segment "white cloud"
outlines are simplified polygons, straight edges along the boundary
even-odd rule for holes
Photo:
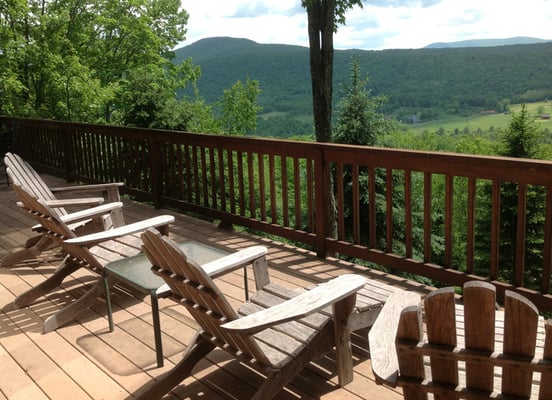
[[[447,42],[471,39],[502,38],[518,36],[529,36],[552,40],[549,30],[552,23],[552,0],[526,0],[522,2],[495,0],[367,0],[362,8],[356,7],[348,13],[346,26],[340,26],[334,40],[335,47],[340,49],[349,48],[375,49],[394,48],[420,48],[434,42]],[[300,0],[266,0],[253,2],[244,0],[226,1],[221,0],[201,1],[183,0],[182,5],[190,15],[186,45],[202,38],[218,36],[227,36],[250,39],[260,43],[281,43],[308,46],[306,11],[300,5]]]

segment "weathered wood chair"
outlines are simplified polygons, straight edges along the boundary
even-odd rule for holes
[[[17,154],[7,152],[4,158],[4,162],[8,176],[11,182],[17,183],[23,186],[36,197],[42,200],[60,216],[65,216],[69,213],[65,207],[73,207],[86,208],[96,206],[106,202],[120,202],[119,188],[124,184],[116,183],[71,186],[56,188],[50,188],[35,170]],[[26,242],[23,249],[6,256],[0,262],[0,267],[9,267],[26,261],[35,260],[45,251],[52,248],[54,244],[52,240],[41,232],[41,225],[35,225],[32,230],[39,232],[39,235],[31,238]],[[122,209],[116,208],[109,213],[94,219],[82,220],[70,227],[81,234],[124,225],[124,220]],[[81,196],[86,193],[101,193],[103,197],[58,198],[55,193],[70,193],[74,196],[76,194]]]
[[[351,359],[350,333],[347,327],[348,316],[354,306],[356,293],[365,284],[365,279],[357,275],[343,275],[308,291],[304,291],[287,301],[270,307],[266,307],[248,301],[236,311],[232,308],[222,292],[203,268],[187,258],[174,242],[149,228],[142,236],[144,252],[153,264],[153,271],[164,279],[171,289],[171,297],[186,307],[200,327],[179,363],[155,382],[144,385],[133,396],[138,399],[158,399],[191,374],[194,365],[215,348],[220,348],[240,361],[265,374],[267,378],[252,398],[258,400],[270,400],[297,374],[311,361],[320,357],[332,349],[337,341],[338,374],[340,367],[347,368]],[[268,273],[265,256],[253,262],[255,279],[265,280]],[[323,314],[318,312],[333,305],[333,313]],[[210,274],[219,275],[216,270],[210,269]]]
[[[440,289],[424,298],[423,307],[426,324],[422,325],[422,307],[420,297],[412,293],[400,292],[392,294],[369,333],[369,341],[373,371],[379,383],[394,386],[402,386],[405,399],[427,399],[430,393],[437,399],[477,399],[490,398],[527,399],[531,398],[552,399],[552,325],[548,320],[540,334],[546,338],[536,336],[540,319],[536,307],[528,300],[515,292],[507,291],[505,295],[504,311],[496,310],[496,294],[494,285],[478,281],[465,283],[463,294],[463,307],[455,303],[456,298],[453,288]]]
[[[168,234],[169,224],[174,222],[174,217],[169,215],[163,215],[135,223],[83,236],[77,236],[66,222],[105,214],[122,207],[122,203],[118,202],[106,204],[61,217],[56,213],[42,200],[38,199],[21,186],[14,183],[13,187],[21,200],[19,204],[27,213],[38,221],[45,228],[45,234],[61,246],[67,254],[54,274],[36,286],[17,296],[13,304],[17,309],[31,304],[38,298],[57,288],[68,275],[84,267],[100,275],[92,287],[77,300],[57,312],[45,320],[43,328],[45,333],[56,329],[72,320],[83,311],[94,303],[97,297],[105,293],[105,289],[103,276],[105,272],[103,267],[106,263],[137,254],[141,252],[141,242],[138,234],[151,227],[158,227],[164,234]]]

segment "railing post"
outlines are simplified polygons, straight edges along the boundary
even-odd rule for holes
[[[326,243],[326,239],[329,235],[330,221],[332,214],[330,208],[331,204],[330,197],[330,190],[333,190],[332,185],[332,181],[330,175],[331,172],[328,164],[325,159],[324,152],[324,148],[321,146],[318,156],[314,161],[314,173],[315,213],[315,227],[314,232],[316,236],[315,243],[317,257],[325,258],[328,252]]]
[[[161,168],[162,164],[161,155],[161,148],[160,143],[155,140],[155,133],[149,133],[150,150],[149,148],[150,155],[149,159],[150,163],[149,168],[150,168],[151,190],[152,190],[154,207],[157,209],[162,208],[162,191]]]
[[[68,129],[68,125],[64,124],[62,126],[61,133],[63,138],[62,142],[63,152],[63,157],[62,164],[65,171],[65,178],[67,182],[74,182],[75,178],[74,170],[74,166],[72,160],[74,144],[75,139],[75,135]]]

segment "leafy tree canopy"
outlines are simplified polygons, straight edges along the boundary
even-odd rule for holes
[[[69,120],[85,122],[106,122],[142,127],[219,132],[229,128],[234,133],[241,129],[245,133],[255,128],[250,122],[252,113],[256,113],[256,92],[250,92],[249,103],[240,102],[241,108],[227,109],[224,114],[225,122],[216,121],[212,108],[203,101],[195,84],[202,71],[188,59],[174,62],[173,48],[185,39],[188,12],[180,8],[180,0],[94,0],[90,1],[74,0],[55,1],[46,0],[0,2],[0,114]],[[189,85],[192,89],[192,98],[179,98],[176,93]],[[229,119],[239,121],[242,125],[227,127]],[[232,88],[237,94],[245,93],[248,87],[240,91]]]
[[[368,82],[368,78],[362,79],[360,76],[360,65],[358,59],[354,58],[351,64],[351,81],[350,86],[345,88],[345,93],[338,106],[339,117],[335,129],[334,141],[338,143],[375,146],[377,138],[390,133],[393,129],[393,125],[380,110],[383,105],[387,100],[384,96],[372,96],[370,90],[366,88]]]
[[[144,0],[122,1],[97,0],[85,2],[80,0],[56,1],[18,1],[0,3],[0,33],[1,99],[0,111],[10,114],[87,121],[109,119],[112,103],[118,87],[126,75],[131,75],[138,69],[151,65],[171,69],[172,48],[185,37],[188,14],[183,10],[179,10],[180,4],[179,0]]]

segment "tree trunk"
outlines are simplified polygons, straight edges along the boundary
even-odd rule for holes
[[[335,30],[335,0],[313,0],[307,5],[310,58],[310,63],[315,133],[317,142],[332,142],[332,102],[333,80],[333,34]],[[326,232],[319,233],[332,237],[337,237],[336,209],[333,185],[333,175],[329,169],[329,175],[327,193],[328,203]]]
[[[310,56],[311,81],[313,98],[313,109],[316,138],[317,142],[331,142],[332,99],[333,83],[333,35],[335,27],[335,18],[334,14],[335,4],[335,0],[318,0],[313,2],[307,7]]]

